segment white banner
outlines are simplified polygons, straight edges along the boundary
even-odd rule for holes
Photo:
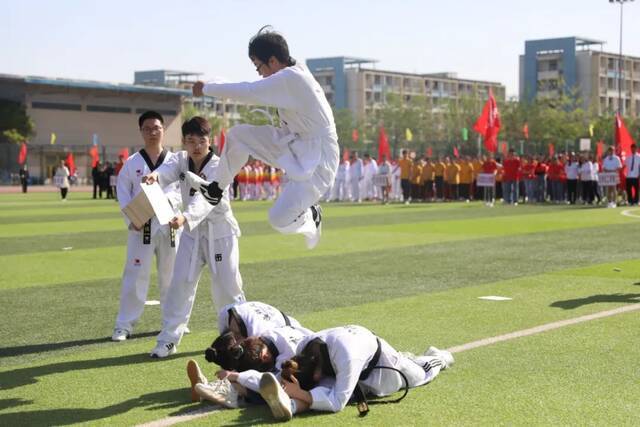
[[[614,186],[619,184],[620,182],[620,177],[618,173],[616,172],[602,172],[598,174],[598,179],[599,185],[604,186]]]
[[[494,187],[495,185],[495,175],[493,174],[485,173],[481,173],[477,175],[476,185],[479,187]]]
[[[591,139],[589,138],[581,138],[579,141],[580,147],[580,151],[589,151],[591,148]]]
[[[65,177],[63,176],[54,176],[53,178],[54,186],[61,188],[64,184]]]
[[[113,187],[117,186],[117,176],[115,175],[111,175],[110,178],[110,186]]]

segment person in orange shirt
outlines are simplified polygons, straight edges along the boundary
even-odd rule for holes
[[[465,199],[468,203],[471,198],[471,185],[472,185],[474,176],[473,165],[468,155],[459,162],[460,168],[460,172],[459,179],[460,177],[459,192],[460,198]]]
[[[477,186],[477,175],[482,172],[482,165],[486,158],[483,156],[475,156],[472,161],[473,173],[472,195],[475,200],[479,200],[483,196],[482,189]]]
[[[456,162],[447,157],[446,162],[447,166],[445,171],[447,187],[448,188],[447,193],[448,199],[454,201],[458,199],[459,176],[461,168]]]
[[[446,166],[441,156],[434,166],[434,178],[436,190],[436,197],[439,201],[444,199],[444,178]]]
[[[398,160],[398,164],[400,169],[400,181],[402,190],[403,198],[405,204],[409,204],[410,200],[411,183],[410,183],[412,164],[413,163],[409,157],[409,154],[407,150],[402,150],[402,158]]]
[[[421,159],[415,159],[412,167],[411,174],[411,180],[412,200],[420,200],[424,198],[423,193],[423,180],[422,173],[423,167]]]
[[[435,166],[433,162],[430,158],[424,158],[425,161],[423,169],[424,195],[425,200],[434,200],[434,184],[435,170]]]

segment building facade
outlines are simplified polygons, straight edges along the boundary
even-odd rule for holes
[[[145,110],[155,110],[161,113],[165,119],[165,144],[176,149],[181,145],[180,122],[183,98],[191,93],[186,90],[77,80],[9,75],[0,75],[0,99],[17,102],[25,106],[27,114],[33,121],[36,134],[28,140],[28,153],[27,162],[33,182],[43,182],[51,176],[55,166],[70,152],[74,154],[78,177],[81,182],[91,177],[89,150],[93,144],[98,146],[102,161],[116,161],[120,150],[127,147],[131,153],[142,145],[137,119]],[[18,171],[17,159],[7,146],[6,162],[0,166],[0,181],[7,182]],[[56,136],[52,145],[52,134]]]
[[[623,55],[621,69],[619,54],[603,51],[603,41],[577,37],[562,38],[531,40],[525,42],[525,54],[520,56],[519,67],[519,91],[520,99],[551,98],[556,97],[563,93],[574,93],[582,100],[584,109],[594,108],[597,114],[604,114],[619,111],[619,94],[622,98],[622,114],[636,117],[640,112],[640,57]]]
[[[455,73],[444,73],[422,74],[378,70],[373,67],[377,60],[351,57],[311,58],[306,62],[309,69],[322,87],[329,102],[335,109],[350,109],[356,119],[363,119],[368,113],[384,105],[389,94],[399,95],[406,101],[416,96],[424,97],[437,113],[443,104],[468,96],[486,100],[490,88],[496,98],[503,101],[505,97],[505,86],[496,82],[483,81],[458,78]]]

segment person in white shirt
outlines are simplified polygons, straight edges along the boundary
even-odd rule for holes
[[[157,276],[161,307],[164,311],[167,290],[169,287],[180,236],[180,228],[173,229],[167,224],[160,224],[155,216],[139,230],[125,215],[124,220],[128,230],[126,262],[122,278],[120,305],[112,337],[112,341],[124,341],[129,337],[143,312],[149,285],[153,256],[156,256]],[[172,158],[173,154],[163,148],[164,124],[162,116],[154,111],[146,111],[139,117],[138,124],[144,143],[144,148],[130,156],[124,164],[118,175],[117,186],[118,202],[121,209],[127,206],[130,202],[141,190],[141,178]],[[164,191],[174,208],[180,206],[181,198],[176,186],[168,186]]]
[[[593,204],[594,196],[595,195],[594,188],[595,177],[593,168],[593,164],[590,157],[585,156],[581,156],[580,161],[579,175],[580,181],[582,188],[582,198],[583,204]]]
[[[614,152],[614,148],[610,146],[607,151],[607,154],[603,161],[603,172],[608,173],[614,173],[619,174],[620,169],[622,169],[622,163],[620,159]],[[617,205],[617,185],[605,185],[606,190],[608,205],[609,208],[615,208]]]
[[[381,200],[383,204],[389,204],[389,191],[391,184],[391,165],[384,155],[383,155],[381,163],[377,171],[376,180],[378,191]]]
[[[361,182],[364,177],[364,165],[362,159],[360,159],[357,152],[353,152],[351,156],[351,161],[349,171],[349,179],[351,186],[351,201],[359,203],[362,201]]]
[[[572,152],[568,157],[567,161],[564,166],[567,179],[567,185],[568,203],[572,204],[576,204],[577,194],[577,189],[579,165],[575,153]]]
[[[339,150],[335,125],[332,110],[321,87],[307,68],[290,57],[286,40],[278,33],[262,29],[249,43],[249,57],[263,79],[255,82],[231,83],[194,83],[193,96],[209,96],[233,99],[251,104],[259,104],[277,107],[282,127],[241,125],[235,126],[229,130],[218,170],[210,185],[202,185],[201,189],[211,203],[216,204],[222,194],[222,189],[232,182],[234,176],[250,155],[275,167],[285,169],[288,180],[281,193],[269,211],[269,220],[274,229],[284,234],[298,233],[304,235],[309,249],[314,248],[319,241],[321,233],[321,211],[317,202],[334,180],[339,161]]]
[[[56,169],[54,176],[54,184],[59,188],[61,196],[61,200],[65,202],[68,193],[70,172],[66,165],[64,160],[60,160],[59,166]]]
[[[376,160],[374,159],[367,153],[364,157],[365,157],[365,162],[363,183],[364,191],[363,193],[366,200],[373,200],[377,198],[378,192],[378,187],[374,185],[374,178],[377,174],[378,170],[378,166]]]
[[[184,209],[170,221],[171,227],[176,229],[184,225],[170,286],[167,294],[163,315],[162,330],[157,338],[157,344],[150,354],[154,358],[163,358],[175,353],[187,326],[193,306],[200,276],[205,264],[209,268],[211,279],[211,296],[217,311],[229,304],[245,301],[242,280],[239,269],[239,251],[238,240],[240,229],[231,209],[227,186],[218,205],[214,207],[206,201],[201,193],[192,189],[185,179],[186,173],[194,173],[204,179],[211,179],[219,165],[219,159],[210,149],[210,138],[211,128],[207,120],[201,117],[195,117],[182,124],[183,145],[187,150],[179,152],[153,172],[144,177],[144,182],[151,183],[157,181],[164,187],[180,180]]]
[[[637,153],[637,148],[636,144],[631,144],[631,154],[625,159],[626,171],[626,189],[629,202],[630,205],[637,205],[639,200],[639,195],[640,187],[639,183],[640,169],[640,154]]]
[[[593,196],[597,199],[596,203],[599,205],[601,202],[602,197],[602,193],[599,181],[599,170],[600,166],[597,160],[595,159],[593,154],[589,154],[589,159],[592,165],[592,172],[593,180],[592,184],[593,188]]]
[[[431,382],[441,370],[450,367],[454,362],[453,356],[448,352],[431,346],[422,356],[406,355],[398,352],[385,341],[361,326],[351,325],[320,331],[305,338],[300,342],[295,357],[282,365],[282,386],[271,372],[263,374],[260,383],[260,393],[270,407],[274,416],[278,419],[290,419],[293,414],[309,410],[339,412],[345,407],[352,395],[360,395],[362,399],[368,394],[376,396],[387,396],[405,388],[417,387]],[[330,386],[319,384],[320,380],[327,378],[336,381]]]

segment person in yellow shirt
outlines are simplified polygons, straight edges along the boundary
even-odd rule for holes
[[[424,199],[423,192],[423,180],[422,175],[423,165],[421,159],[416,159],[412,167],[411,174],[411,182],[412,196],[412,200],[420,200]]]
[[[444,178],[446,166],[441,156],[436,163],[435,161],[434,170],[434,178],[436,190],[436,198],[439,200],[443,200],[444,196]]]
[[[474,174],[473,165],[470,158],[466,155],[465,158],[459,161],[460,168],[459,183],[459,194],[460,198],[465,199],[468,203],[471,198],[471,186],[473,182]]]
[[[459,176],[461,168],[456,162],[447,157],[446,161],[447,163],[446,171],[445,171],[448,190],[447,192],[449,200],[457,200],[458,196]]]
[[[409,154],[407,150],[402,150],[402,158],[398,160],[398,164],[400,168],[400,177],[404,203],[409,205],[410,199],[411,184],[410,182],[412,165],[413,163],[409,157]]]
[[[434,187],[435,169],[435,165],[432,159],[426,157],[422,173],[424,185],[424,196],[425,200],[434,200]]]

